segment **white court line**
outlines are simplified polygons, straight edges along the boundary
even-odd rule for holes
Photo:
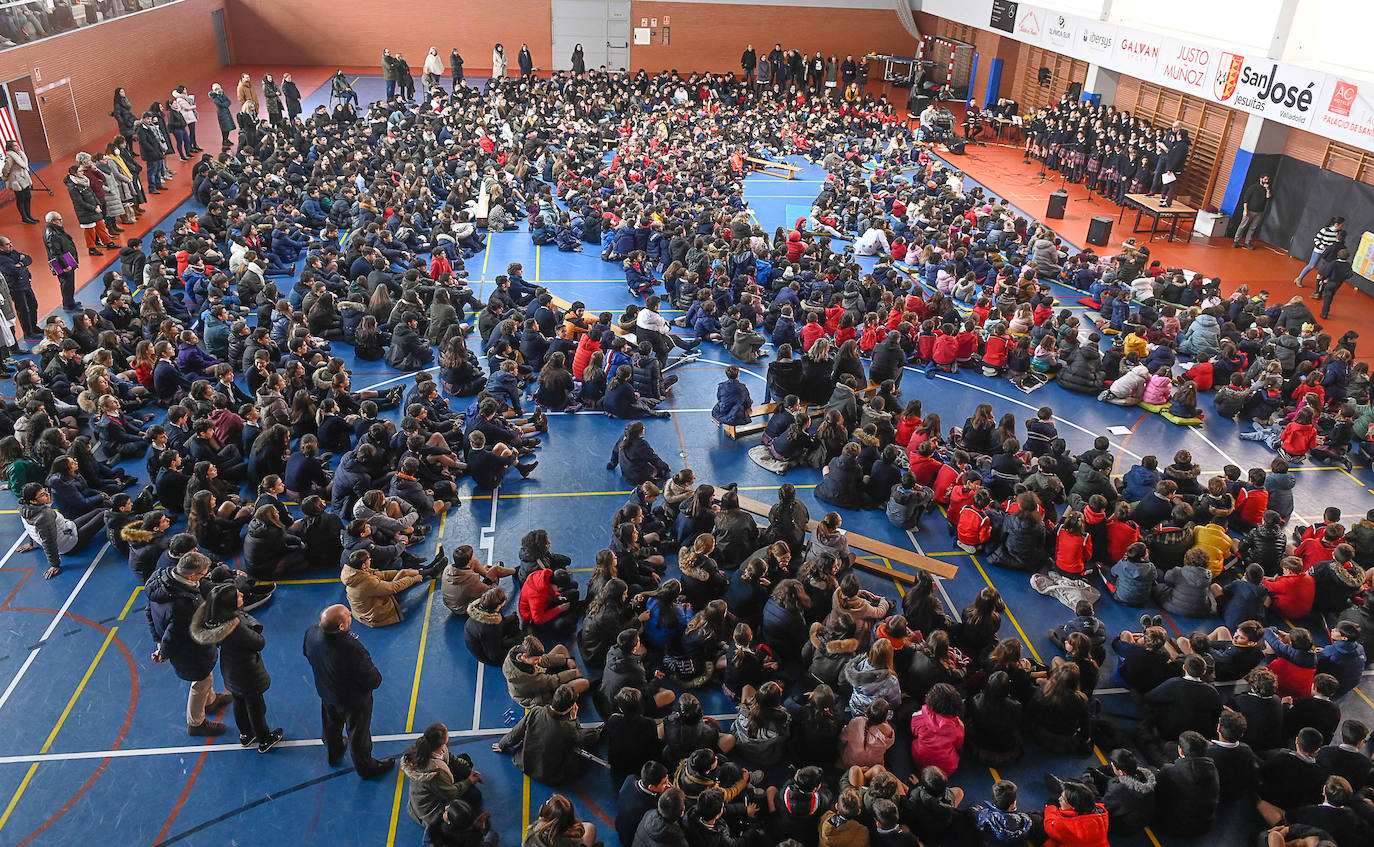
[[[941,373],[934,378],[952,383],[1011,402],[1024,408],[1037,411],[1039,407],[989,389],[953,378]],[[1074,422],[1061,417],[1057,414],[1052,417],[1057,421],[1081,432],[1096,438],[1099,434]],[[1127,449],[1109,438],[1109,443],[1125,454],[1139,460],[1141,456]],[[924,375],[924,370],[907,365],[904,370]]]
[[[499,496],[499,485],[497,490],[491,498],[491,506],[489,522],[488,526],[481,529],[477,547],[487,552],[486,561],[489,566],[494,563],[494,548]],[[484,663],[479,662],[475,686],[472,726],[472,731],[479,731],[482,712],[483,694],[485,667]]]
[[[719,365],[723,367],[727,367],[732,364],[739,367],[741,374],[747,374],[766,382],[766,377],[747,369],[749,366],[736,362],[727,363],[722,361],[703,358],[699,358],[698,361]],[[679,411],[688,411],[686,410],[676,410]]]
[[[11,547],[0,560],[0,569],[3,569],[24,541],[28,539],[27,532],[20,534]]]
[[[437,372],[440,366],[436,365],[424,369],[421,371],[416,371],[391,377],[360,389],[361,390],[372,390],[397,382],[412,378],[416,373],[423,372]]]
[[[940,577],[931,575],[933,580],[945,604],[953,615],[957,615],[958,611],[955,606]],[[909,528],[906,533],[917,553],[924,556],[927,555],[912,531]]]
[[[1209,446],[1225,461],[1229,464],[1240,465],[1237,461],[1207,437],[1196,427],[1188,427],[1188,430],[1199,438]]]
[[[256,751],[255,746],[244,747],[235,743],[222,743],[138,748],[123,748],[115,750],[90,750],[62,753],[28,754],[0,756],[0,764],[15,764],[146,757],[166,755],[180,756],[207,753],[219,753]],[[488,729],[468,730],[449,730],[450,737],[463,738],[498,737],[508,732],[508,727]],[[378,735],[372,737],[373,743],[409,742],[420,736],[421,732]],[[286,740],[279,744],[278,748],[305,748],[322,747],[324,742],[315,738]],[[734,713],[708,716],[719,722],[733,721],[738,716]],[[582,727],[593,728],[602,726],[602,722],[583,722]]]
[[[110,547],[107,542],[95,556],[77,584],[72,590],[35,646],[29,650],[29,654],[15,676],[0,696],[0,710],[6,704],[46,643],[88,580],[98,564]]]

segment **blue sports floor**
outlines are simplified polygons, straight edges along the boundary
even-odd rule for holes
[[[0,544],[0,799],[0,845],[66,845],[92,839],[115,845],[366,845],[419,844],[421,831],[404,813],[404,784],[398,772],[376,781],[360,781],[346,765],[330,770],[319,740],[319,706],[300,646],[303,632],[325,605],[344,601],[344,591],[330,572],[285,583],[260,614],[268,644],[264,657],[274,682],[267,696],[271,725],[284,727],[288,741],[266,756],[240,748],[232,734],[205,743],[184,733],[185,686],[167,666],[152,663],[142,592],[121,557],[99,547],[69,558],[57,579],[43,581],[41,552],[17,553],[21,532],[12,495],[0,495],[5,543]],[[435,720],[448,724],[454,749],[469,752],[486,780],[482,792],[504,845],[519,844],[521,829],[551,790],[522,778],[508,758],[491,753],[489,744],[513,722],[512,704],[499,673],[478,665],[463,648],[461,621],[451,620],[432,583],[406,592],[404,622],[381,630],[356,629],[386,677],[376,697],[373,728],[378,756],[399,754],[416,732]],[[624,424],[595,413],[553,415],[534,479],[510,482],[495,496],[472,496],[465,481],[461,508],[451,512],[427,544],[487,546],[491,560],[515,561],[521,535],[541,527],[585,575],[629,489],[604,463]],[[1023,419],[1044,403],[1054,406],[1062,434],[1077,452],[1112,426],[1131,427],[1130,435],[1113,438],[1125,471],[1139,456],[1189,449],[1208,474],[1228,463],[1266,467],[1273,455],[1259,445],[1239,440],[1229,419],[1183,430],[1156,416],[1102,404],[1051,385],[1029,397],[1007,383],[963,372],[931,381],[907,377],[904,388],[947,421],[962,421],[981,401]],[[701,360],[681,369],[670,420],[647,421],[649,440],[674,467],[690,464],[701,482],[738,482],[751,496],[769,500],[782,480],[748,462],[746,447],[723,436],[707,415],[729,355],[708,345]],[[999,588],[1009,607],[1003,635],[1020,635],[1038,660],[1054,654],[1045,632],[1068,617],[1068,609],[1031,591],[1024,575],[991,569],[955,549],[937,521],[917,537],[896,531],[879,512],[843,513],[846,528],[948,560],[960,571],[941,585],[948,604],[961,609],[987,584]],[[523,230],[492,236],[488,249],[467,264],[474,280],[488,281],[514,261],[523,262],[526,275],[567,300],[582,299],[595,311],[623,308],[628,299],[619,268],[593,255],[536,250]],[[1374,473],[1308,465],[1299,469],[1298,514],[1311,519],[1329,505],[1341,506],[1349,521],[1374,503]],[[747,200],[768,232],[791,219],[788,206],[808,206],[824,174],[808,166],[796,182],[755,175],[747,182]],[[1024,759],[999,772],[1022,787],[1021,808],[1037,808],[1047,799],[1041,773],[1076,774],[1093,761],[1048,756],[1031,744]],[[607,772],[594,768],[569,791],[580,816],[597,824],[608,846],[615,844],[613,790]],[[1259,822],[1251,808],[1230,808],[1206,843],[1247,845]],[[970,761],[955,776],[972,802],[983,798],[998,775]],[[386,386],[409,379],[374,363],[359,362],[354,387]],[[1366,683],[1342,704],[1347,715],[1374,719],[1374,684]],[[1137,612],[1105,601],[1099,611],[1111,629],[1137,627]],[[800,469],[789,474],[816,516],[829,510],[810,496],[820,473]],[[1108,689],[1102,695],[1106,713],[1127,716],[1139,713],[1129,696]],[[731,712],[719,691],[701,695],[709,714]],[[756,401],[763,396],[762,366],[744,369]],[[869,588],[897,596],[896,583],[868,576]],[[358,83],[364,102],[381,92],[378,79]],[[1113,842],[1130,847],[1162,842],[1147,834]],[[1185,634],[1200,621],[1171,621]],[[1162,847],[1183,847],[1184,841],[1165,838]]]

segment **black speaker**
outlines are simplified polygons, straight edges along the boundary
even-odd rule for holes
[[[920,93],[918,89],[914,88],[908,97],[907,105],[910,112],[917,115],[927,107],[929,106],[933,99],[930,96]]]
[[[1049,195],[1046,217],[1052,219],[1064,219],[1068,200],[1068,193],[1062,189],[1054,192]]]
[[[1050,86],[1052,79],[1052,74],[1049,67],[1042,67],[1038,69],[1037,77],[1037,81],[1040,86]]]
[[[1091,219],[1086,239],[1087,243],[1098,246],[1107,246],[1110,240],[1113,223],[1113,219],[1107,216],[1096,216]]]
[[[1067,92],[1067,98],[1072,102],[1078,102],[1082,97],[1083,84],[1079,82],[1071,82],[1068,87]]]
[[[948,150],[951,154],[958,155],[965,155],[966,140],[953,137],[947,144]]]

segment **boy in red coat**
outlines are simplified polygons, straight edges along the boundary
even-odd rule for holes
[[[982,357],[983,373],[988,376],[999,376],[1006,368],[1008,355],[1014,344],[1012,337],[1007,333],[1005,323],[998,321],[991,326],[985,343]]]
[[[1064,782],[1057,805],[1047,805],[1044,811],[1044,828],[1047,838],[1044,847],[1109,847],[1108,834],[1108,813],[1105,806],[1096,802],[1092,791],[1085,785],[1074,782]]]
[[[986,511],[992,499],[986,490],[976,490],[971,503],[964,506],[959,513],[956,538],[959,547],[969,553],[981,553],[984,545],[989,541],[991,533],[991,522]]]
[[[1271,595],[1270,608],[1278,617],[1290,620],[1300,619],[1311,612],[1315,596],[1315,582],[1312,576],[1304,572],[1303,560],[1295,556],[1284,557],[1281,563],[1281,572],[1278,576],[1265,579],[1263,583]]]
[[[951,324],[946,324],[936,333],[932,347],[931,364],[926,370],[926,378],[934,378],[937,370],[949,373],[957,372],[958,342],[955,333],[955,327]]]

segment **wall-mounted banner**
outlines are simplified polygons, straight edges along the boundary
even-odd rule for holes
[[[1011,38],[1294,127],[1311,130],[1329,138],[1374,151],[1374,82],[1353,80],[1296,65],[1274,61],[1257,52],[1238,52],[1239,48],[1184,39],[1069,14],[1028,3],[1002,0],[922,0],[922,11],[965,24],[1005,33]]]

